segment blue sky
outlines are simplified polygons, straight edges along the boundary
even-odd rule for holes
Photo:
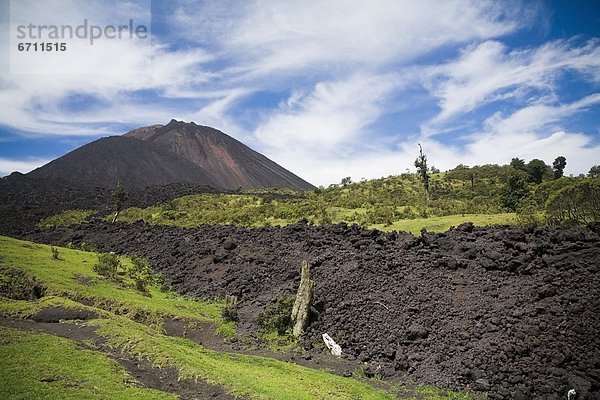
[[[243,142],[316,185],[327,185],[349,175],[355,180],[391,175],[411,170],[421,142],[431,164],[443,170],[462,164],[508,163],[512,157],[544,159],[549,165],[558,154],[567,157],[566,174],[586,173],[592,165],[600,164],[600,3],[592,1],[367,1],[361,0],[299,1],[87,1],[58,0],[13,2],[0,0],[2,24],[0,99],[0,176],[18,170],[25,172],[99,137],[120,134],[139,126],[168,122],[171,118],[213,126]],[[28,21],[38,24],[79,23],[85,18],[102,26],[135,20],[151,25],[151,41],[105,41],[86,49],[75,43],[68,55],[35,55],[35,62],[17,68],[8,54],[13,50],[11,21]]]

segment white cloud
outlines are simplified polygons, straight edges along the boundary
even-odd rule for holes
[[[172,106],[156,100],[191,98],[196,99],[203,98],[211,100],[200,87],[219,74],[202,67],[213,58],[208,52],[200,48],[172,50],[155,36],[150,47],[150,41],[112,40],[99,41],[90,47],[84,40],[74,40],[67,43],[67,51],[63,54],[32,54],[36,61],[34,70],[27,73],[10,69],[7,58],[0,67],[5,73],[0,74],[0,124],[24,131],[42,134],[65,135],[98,135],[107,133],[106,126],[121,121],[147,123],[162,115],[161,123],[173,117]],[[33,21],[37,24],[70,24],[75,26],[88,19],[88,23],[102,26],[120,23],[131,18],[135,21],[149,20],[150,2],[146,0],[131,2],[108,3],[101,1],[81,2],[63,0],[59,1],[19,3],[11,9],[11,21]],[[89,107],[90,98],[95,100],[94,107],[79,109],[68,102],[74,96],[86,96]],[[153,102],[140,102],[136,95],[137,91],[152,91],[156,94]],[[7,54],[15,46],[3,39],[0,43],[0,52]],[[65,57],[52,69],[47,57]],[[26,15],[18,15],[21,10],[27,10]],[[43,71],[37,73],[41,65],[45,65]],[[56,11],[48,14],[48,8]],[[120,110],[128,110],[126,115]]]
[[[361,0],[335,0],[306,2],[265,0],[245,2],[223,1],[217,5],[211,1],[197,2],[181,1],[172,23],[184,38],[215,48],[231,61],[230,73],[241,74],[240,79],[265,77],[274,78],[306,73],[321,75],[327,70],[373,67],[409,60],[444,45],[497,37],[512,31],[530,19],[530,14],[537,14],[536,9],[514,2],[507,8],[490,1],[420,1],[376,0],[368,2]]]
[[[522,108],[505,118],[498,112],[488,119],[484,123],[488,131],[513,134],[539,132],[543,129],[558,124],[562,121],[576,114],[587,110],[591,107],[600,103],[600,93],[596,93],[585,97],[574,102],[560,105],[536,104]]]
[[[47,159],[31,158],[17,160],[0,157],[0,177],[5,176],[15,171],[18,171],[22,173],[26,173],[47,163],[52,160]]]
[[[434,96],[439,99],[440,114],[423,126],[423,134],[435,134],[437,129],[457,116],[471,111],[493,101],[520,98],[534,89],[545,94],[552,94],[556,89],[557,81],[565,71],[574,70],[593,82],[600,82],[600,47],[597,40],[591,40],[580,46],[574,41],[557,41],[545,44],[535,49],[509,51],[501,42],[490,41],[467,47],[458,60],[442,65],[432,67],[428,72],[426,85]]]
[[[366,68],[376,68],[422,55],[448,43],[462,43],[468,40],[495,37],[511,31],[523,23],[521,6],[511,5],[512,14],[491,2],[457,1],[443,2],[378,1],[367,4],[363,1],[335,1],[315,2],[310,6],[291,1],[217,2],[182,1],[178,3],[173,18],[166,16],[175,25],[165,38],[180,34],[177,40],[193,38],[203,46],[173,51],[154,34],[150,72],[146,67],[146,48],[137,42],[110,41],[86,54],[75,52],[71,60],[77,70],[92,70],[100,66],[113,70],[101,75],[79,74],[39,75],[1,74],[0,106],[4,111],[0,116],[0,124],[24,131],[46,134],[77,135],[106,133],[105,125],[120,121],[139,123],[158,122],[152,117],[174,112],[168,100],[187,99],[204,99],[190,108],[177,110],[177,115],[205,117],[211,122],[220,122],[222,128],[235,127],[234,117],[227,119],[228,109],[236,102],[223,99],[240,99],[240,88],[254,87],[263,90],[288,88],[290,74],[305,80],[303,84],[313,86],[318,82],[344,80]],[[99,25],[113,24],[126,16],[138,19],[146,17],[148,1],[123,2],[116,5],[99,1],[81,2],[62,0],[58,1],[22,3],[12,11],[27,10],[25,15],[12,15],[13,19],[78,24],[85,18]],[[72,94],[84,94],[100,101],[94,110],[76,110],[62,105]],[[129,95],[138,91],[154,91],[156,102],[142,102]],[[1,42],[0,51],[6,52],[9,43]],[[217,62],[218,67],[208,67],[210,62]],[[125,116],[121,109],[129,111]]]
[[[360,135],[363,129],[378,118],[384,111],[384,106],[389,95],[400,86],[398,77],[391,75],[372,76],[356,75],[346,80],[334,82],[319,82],[309,94],[300,95],[294,91],[286,103],[282,105],[257,128],[254,134],[264,147],[282,150],[292,148],[298,151],[303,150],[320,156],[332,152],[343,153],[345,145],[355,141]]]
[[[313,184],[322,185],[339,182],[343,176],[351,176],[355,181],[364,178],[375,178],[402,173],[407,169],[414,171],[413,163],[418,153],[417,141],[422,144],[430,165],[445,170],[453,168],[459,164],[473,165],[494,164],[507,164],[514,156],[528,160],[540,158],[550,165],[558,155],[564,155],[567,160],[566,174],[586,173],[592,165],[600,163],[600,145],[594,143],[590,136],[582,133],[568,131],[561,127],[561,122],[598,105],[600,101],[600,95],[592,95],[570,103],[551,106],[538,104],[524,107],[505,117],[497,113],[485,121],[485,131],[474,132],[464,137],[466,144],[461,146],[445,144],[434,136],[405,138],[400,140],[396,148],[362,145],[357,140],[348,144],[353,152],[336,151],[329,148],[324,157],[322,153],[298,146],[277,149],[270,156]]]
[[[107,66],[113,73],[92,74],[0,74],[0,125],[32,133],[59,135],[113,135],[116,124],[164,123],[172,118],[213,126],[244,141],[294,172],[316,184],[329,184],[349,175],[356,180],[400,173],[413,166],[419,140],[424,146],[432,164],[443,169],[460,164],[504,163],[514,156],[552,160],[559,153],[567,157],[567,171],[581,172],[598,150],[589,137],[596,132],[577,132],[569,127],[568,119],[598,106],[597,93],[561,104],[563,88],[559,78],[567,71],[575,72],[579,81],[600,82],[600,48],[598,39],[556,41],[525,49],[510,49],[501,38],[545,18],[537,3],[461,0],[437,1],[365,0],[286,1],[185,1],[177,1],[173,15],[154,15],[172,26],[169,32],[154,33],[150,69],[145,66],[146,49],[134,43],[110,42],[91,55],[74,58],[75,67]],[[83,2],[64,1],[60,12],[52,14],[76,21],[91,14],[98,23],[109,23],[125,15],[142,15],[142,9],[122,10],[131,2],[120,2],[118,7],[101,1]],[[278,106],[254,104],[250,111],[235,109],[242,100],[265,92],[280,97]],[[375,125],[394,113],[413,121],[414,132]],[[445,145],[442,134],[456,131],[461,126],[461,144]],[[69,101],[82,95],[94,101],[94,106],[74,107]],[[480,110],[494,101],[508,105],[500,112]],[[8,43],[0,42],[0,52],[7,54]],[[439,59],[439,48],[450,61]],[[462,117],[473,116],[474,124]],[[437,104],[440,112],[428,107]]]
[[[594,143],[590,136],[582,133],[568,131],[562,127],[561,123],[578,114],[600,104],[600,94],[594,94],[570,103],[555,105],[536,104],[522,108],[508,116],[504,118],[498,113],[486,120],[485,125],[486,131],[470,135],[471,141],[464,149],[467,158],[471,158],[475,163],[505,163],[514,157],[530,160],[534,158],[540,158],[550,165],[558,155],[564,155],[567,159],[567,166],[566,173],[585,173],[591,165],[597,164],[600,160],[600,145]]]

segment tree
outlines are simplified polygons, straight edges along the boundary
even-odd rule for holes
[[[545,174],[551,169],[543,160],[537,159],[533,159],[526,165],[527,171],[530,177],[530,181],[537,184],[541,183]]]
[[[600,165],[595,165],[591,167],[588,173],[588,177],[593,178],[595,178],[600,177]]]
[[[527,174],[521,171],[518,170],[512,171],[508,178],[507,182],[502,191],[501,198],[503,206],[512,211],[516,211],[522,199],[526,197],[529,193]]]
[[[115,211],[114,217],[112,223],[116,222],[125,202],[126,202],[128,198],[128,194],[123,186],[122,187],[119,183],[112,194],[113,199],[113,203]]]
[[[565,223],[576,224],[583,224],[595,221],[600,221],[600,179],[587,179],[579,181],[572,185],[562,188],[551,195],[548,199],[545,206],[546,216],[550,224],[561,224]]]
[[[342,178],[341,183],[341,185],[345,187],[346,186],[352,183],[351,177],[344,177],[346,178]]]
[[[562,177],[564,172],[564,168],[566,167],[566,158],[563,156],[558,156],[553,163],[553,165],[554,179],[558,179]]]
[[[474,189],[474,183],[476,176],[476,168],[471,168],[462,164],[460,164],[453,169],[454,170],[449,170],[446,175],[450,179],[457,179],[470,182],[471,189]]]
[[[510,166],[517,170],[527,172],[527,168],[524,160],[522,159],[516,158],[512,158],[511,163],[510,161]]]
[[[427,156],[423,152],[422,147],[419,142],[420,151],[419,155],[415,161],[414,164],[417,169],[417,173],[420,177],[423,183],[424,188],[426,196],[426,200],[429,201],[429,177],[427,163]]]

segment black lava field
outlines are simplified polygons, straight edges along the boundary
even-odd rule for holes
[[[489,399],[565,399],[567,390],[575,387],[579,399],[600,399],[600,225],[569,229],[541,228],[526,230],[510,227],[476,228],[467,223],[442,234],[423,234],[420,238],[404,233],[385,233],[342,224],[320,227],[299,223],[282,228],[276,227],[253,229],[228,226],[206,226],[190,229],[132,224],[94,222],[74,227],[32,231],[25,239],[59,245],[93,243],[99,250],[141,255],[149,259],[156,270],[162,273],[176,291],[202,299],[236,295],[240,301],[240,331],[251,331],[257,327],[257,316],[267,303],[283,294],[293,294],[299,283],[301,260],[309,260],[315,285],[314,318],[308,328],[303,344],[307,350],[320,351],[321,334],[327,332],[341,345],[344,357],[366,363],[366,373],[383,377],[408,374],[417,381],[451,388],[489,391]]]

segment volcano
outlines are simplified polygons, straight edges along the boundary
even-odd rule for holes
[[[241,189],[276,187],[299,189],[311,189],[315,187],[271,160],[235,139],[216,129],[207,126],[203,126],[171,120],[167,125],[154,125],[129,131],[124,137],[131,137],[155,144],[179,156],[203,169],[211,181],[215,183],[217,187],[227,189]]]
[[[27,174],[31,177],[52,180],[58,180],[78,185],[111,187],[120,184],[129,187],[140,187],[181,183],[210,186],[214,188],[227,190],[242,189],[271,188],[311,189],[313,186],[266,157],[233,138],[214,128],[172,120],[166,125],[153,125],[132,130],[124,135],[103,138],[87,144]]]

